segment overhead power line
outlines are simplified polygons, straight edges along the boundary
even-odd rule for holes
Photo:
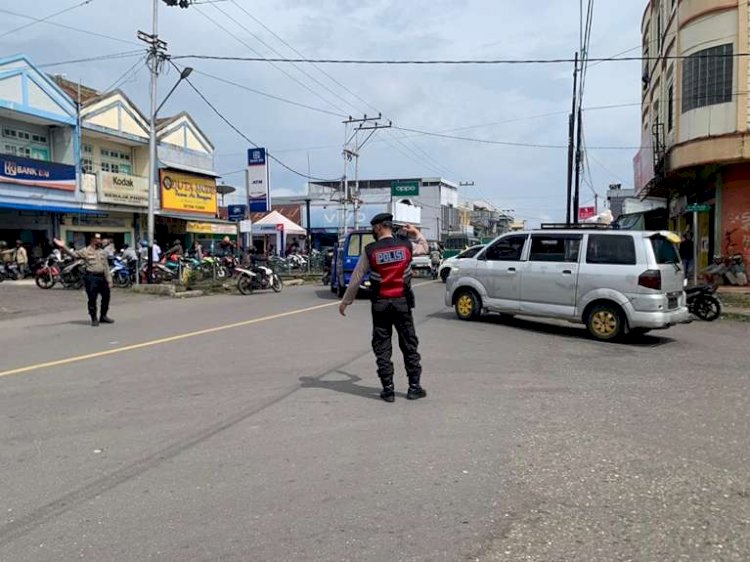
[[[261,91],[239,83],[211,74],[197,70],[194,70],[195,74],[199,74],[207,77],[219,82],[239,88],[252,93],[278,101],[299,107],[342,118],[346,118],[348,116],[342,113],[338,113],[325,109],[313,106],[285,98],[276,95]]]
[[[4,9],[0,9],[0,13],[2,13],[29,20],[38,23],[44,23],[44,24],[81,33],[91,36],[103,38],[122,43],[133,45],[140,45],[137,42],[116,37],[109,35],[96,32],[89,29],[80,28],[59,23],[51,21],[48,21],[48,18],[37,18],[24,14]]]
[[[449,139],[487,144],[520,147],[538,148],[559,149],[567,149],[569,145],[556,144],[530,143],[489,139],[485,139],[446,134],[403,127],[393,125],[393,129],[411,132],[417,134]],[[589,149],[602,150],[637,150],[642,147],[630,146],[600,146],[598,147],[589,147]]]
[[[55,17],[91,3],[94,0],[84,0],[66,8],[39,19],[35,19],[31,22],[12,29],[0,34],[0,39],[14,33],[35,25],[39,23],[43,23]]]
[[[289,63],[332,64],[371,65],[491,65],[570,64],[575,63],[575,59],[568,58],[530,59],[437,59],[433,60],[425,59],[321,59],[266,57],[250,57],[190,54],[172,57],[176,60],[181,59],[212,60],[243,62]],[[709,59],[714,58],[730,58],[749,57],[750,53],[744,52],[722,54],[653,56],[645,57],[641,56],[598,58],[587,58],[588,62],[622,62],[672,60],[682,60],[693,57]]]
[[[102,55],[94,57],[53,62],[49,63],[45,63],[34,65],[39,68],[45,68],[49,67],[98,61],[126,58],[142,55],[144,52],[142,49],[132,51]]]
[[[192,82],[189,78],[184,79],[188,84],[212,111],[234,131],[251,145],[256,148],[260,146],[246,135],[236,126],[208,99]],[[340,181],[340,178],[328,179],[311,176],[298,171],[292,168],[276,157],[272,153],[267,153],[268,157],[287,170],[301,177],[315,181],[322,181],[327,182],[336,181]],[[177,66],[171,63],[180,70]]]

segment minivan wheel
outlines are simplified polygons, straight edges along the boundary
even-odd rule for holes
[[[462,320],[468,321],[477,319],[481,313],[481,308],[478,297],[476,295],[473,291],[462,291],[457,297],[455,301],[455,309],[457,317]]]
[[[588,330],[593,337],[601,341],[611,341],[617,339],[625,333],[625,323],[621,310],[615,305],[603,303],[593,307],[589,313],[587,320],[587,326]]]

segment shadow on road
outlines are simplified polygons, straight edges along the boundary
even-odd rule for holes
[[[318,298],[325,300],[336,300],[338,295],[331,293],[330,289],[326,286],[315,290],[315,293]]]
[[[485,314],[475,323],[501,325],[520,329],[526,331],[572,339],[595,341],[583,326],[573,324],[546,322],[542,320],[535,320],[496,314]],[[675,342],[672,338],[647,334],[633,334],[622,340],[611,342],[600,342],[606,345],[621,345],[643,347],[656,347],[665,345]],[[449,320],[460,323],[453,312],[447,309],[427,316],[438,319]]]
[[[334,374],[338,374],[346,376],[348,380],[335,380],[333,381],[325,380],[321,377],[300,377],[299,380],[302,388],[319,388],[343,393],[371,399],[380,400],[380,395],[381,388],[360,385],[356,384],[362,380],[361,377],[339,370],[338,370],[323,376],[328,376]]]

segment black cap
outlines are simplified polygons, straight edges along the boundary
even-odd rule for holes
[[[391,223],[393,220],[393,215],[389,213],[380,213],[372,218],[370,224],[373,226],[384,223]]]

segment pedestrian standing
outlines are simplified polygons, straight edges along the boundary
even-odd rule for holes
[[[158,243],[159,242],[154,241],[153,243],[152,250],[152,259],[154,263],[156,263],[160,262],[162,254],[162,250]]]
[[[360,257],[339,307],[340,314],[346,317],[346,308],[353,303],[365,274],[370,273],[371,309],[373,326],[372,345],[377,364],[377,370],[383,389],[380,395],[385,402],[395,402],[394,369],[392,361],[392,332],[395,327],[404,358],[409,384],[407,399],[414,400],[425,397],[427,392],[421,387],[421,358],[418,351],[418,341],[413,319],[414,297],[411,286],[411,263],[413,255],[427,255],[429,248],[425,239],[416,227],[407,224],[402,230],[409,238],[393,237],[393,214],[381,213],[372,218],[373,235],[376,241],[366,246],[364,254]]]
[[[695,266],[694,259],[694,245],[692,233],[688,230],[684,235],[679,247],[680,256],[684,266],[685,276],[689,283],[691,283],[693,270]]]
[[[28,256],[27,251],[24,246],[22,240],[16,240],[16,247],[14,253],[14,257],[15,261],[18,266],[19,274],[22,279],[26,276],[28,268]]]
[[[85,290],[88,297],[88,309],[92,326],[97,326],[101,323],[111,324],[115,321],[108,317],[110,298],[110,290],[112,286],[112,280],[107,257],[107,253],[103,250],[101,235],[97,233],[92,236],[89,246],[77,251],[67,248],[64,242],[58,239],[54,239],[54,243],[65,253],[75,259],[83,260]],[[101,304],[100,314],[97,316],[97,298],[100,294]]]

